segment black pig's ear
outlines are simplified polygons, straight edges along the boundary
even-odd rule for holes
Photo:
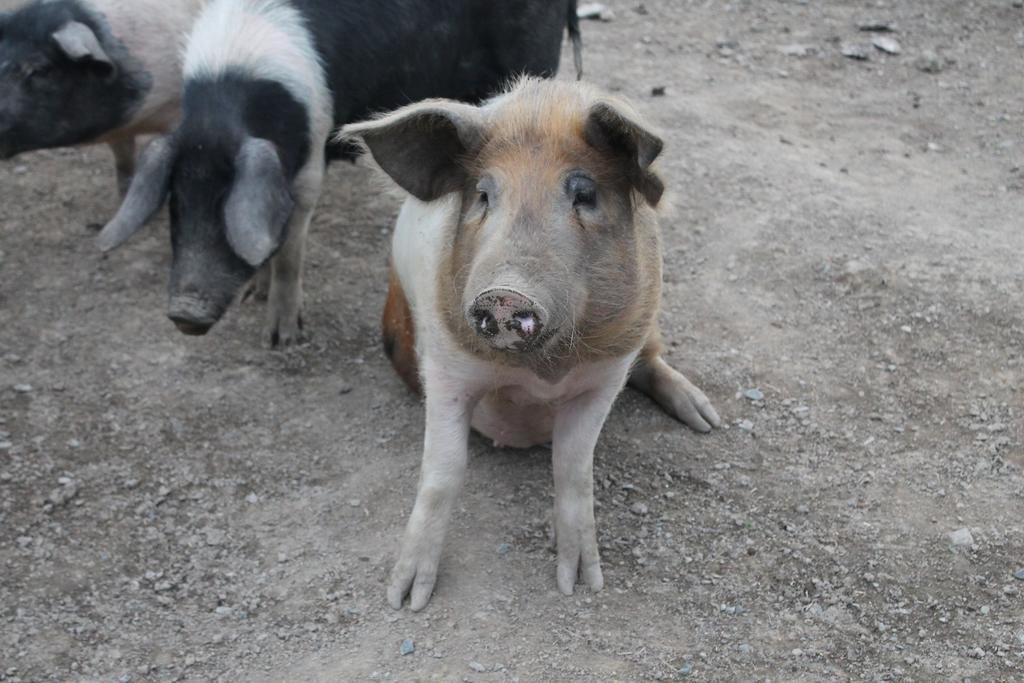
[[[73,61],[79,61],[90,60],[113,68],[113,62],[101,45],[96,35],[90,27],[80,22],[70,21],[51,35],[54,40],[66,56]]]
[[[415,197],[424,201],[431,201],[461,188],[466,177],[464,160],[478,148],[484,136],[481,111],[472,105],[446,100],[429,100],[404,107],[375,120],[346,126],[339,133],[338,139],[360,138],[383,170],[400,186]]]
[[[638,120],[638,116],[626,105],[617,102],[601,101],[592,106],[588,114],[584,133],[588,143],[596,148],[626,160],[631,169],[630,176],[634,186],[651,206],[657,206],[664,191],[664,184],[658,175],[650,168],[663,149],[663,140]]]
[[[138,167],[127,193],[116,215],[102,230],[97,238],[97,245],[104,253],[119,246],[142,228],[159,211],[167,196],[176,150],[173,138],[164,136],[153,140],[140,155]]]
[[[225,206],[225,218],[227,239],[235,253],[251,266],[258,267],[276,251],[284,239],[287,225],[295,204],[278,155],[274,145],[265,139],[249,138],[243,145],[236,158],[236,179]]]

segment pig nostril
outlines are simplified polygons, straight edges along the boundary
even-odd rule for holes
[[[532,311],[517,312],[513,317],[513,326],[525,337],[531,337],[539,331],[540,325],[536,314]]]
[[[473,312],[474,327],[477,334],[486,337],[494,337],[498,332],[498,325],[497,321],[489,311],[482,309],[478,309]]]

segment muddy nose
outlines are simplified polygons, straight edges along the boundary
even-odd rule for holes
[[[168,316],[179,330],[186,335],[199,336],[206,334],[216,322],[218,316],[212,314],[199,301],[189,298],[173,298],[168,309]]]
[[[498,349],[523,349],[540,339],[547,320],[547,314],[542,307],[527,296],[514,290],[503,288],[493,288],[480,294],[469,308],[467,320],[477,334]]]

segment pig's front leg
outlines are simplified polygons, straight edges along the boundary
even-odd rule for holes
[[[318,155],[309,161],[296,180],[295,194],[297,202],[287,228],[287,239],[270,261],[270,283],[267,300],[267,315],[264,339],[271,348],[286,347],[299,343],[304,339],[301,316],[303,297],[302,279],[305,248],[308,229],[320,194],[324,171],[322,156]]]
[[[130,136],[108,143],[114,157],[117,184],[119,195],[119,199],[123,200],[126,196],[135,172],[136,148],[134,137]]]
[[[399,558],[392,572],[387,598],[393,608],[399,609],[406,594],[411,592],[410,605],[413,611],[421,610],[429,601],[435,584],[442,547],[449,519],[464,478],[467,459],[467,444],[471,415],[476,399],[461,383],[443,377],[436,364],[426,360],[423,365],[426,417],[424,449],[417,497],[402,540]]]
[[[268,263],[260,267],[252,278],[243,289],[239,297],[240,304],[252,300],[260,303],[264,303],[268,300],[271,277],[271,265]]]
[[[287,347],[303,341],[301,311],[303,294],[302,289],[302,273],[306,235],[313,212],[312,206],[306,208],[300,205],[296,207],[288,227],[288,238],[270,262],[271,278],[268,296],[265,340],[271,348]]]
[[[644,350],[630,374],[629,385],[650,397],[660,405],[664,411],[698,432],[706,432],[721,426],[721,421],[716,411],[704,393],[679,372],[667,364],[660,352],[660,347],[648,345]]]
[[[557,550],[557,586],[564,595],[572,595],[579,574],[592,591],[601,591],[603,584],[593,508],[593,459],[594,449],[603,425],[613,403],[625,380],[624,375],[619,381],[586,393],[561,406],[555,418],[553,438],[553,465],[555,492],[555,531]]]

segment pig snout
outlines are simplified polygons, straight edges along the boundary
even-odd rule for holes
[[[167,316],[174,322],[178,330],[187,335],[198,336],[206,334],[220,318],[221,311],[196,293],[186,292],[170,296]]]
[[[469,307],[467,313],[467,321],[478,336],[484,339],[495,349],[526,350],[534,346],[546,337],[544,331],[549,319],[548,314],[544,307],[525,294],[508,288],[491,288],[478,295]]]

